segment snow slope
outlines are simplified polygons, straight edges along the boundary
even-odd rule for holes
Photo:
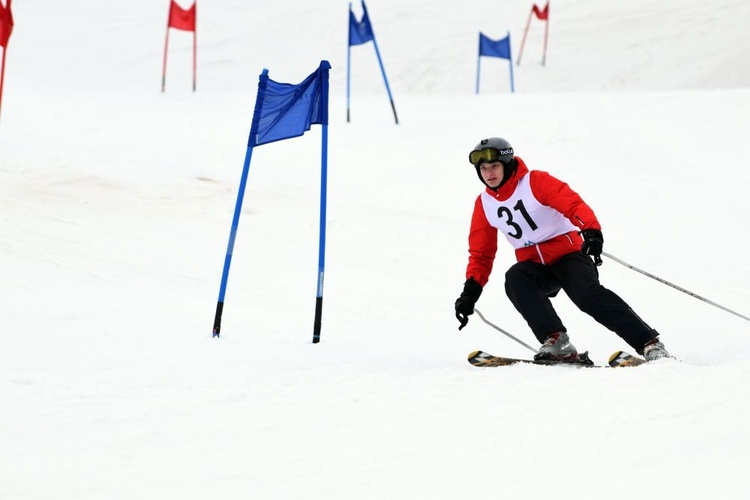
[[[510,29],[516,54],[531,3],[481,0],[462,2],[373,0],[367,3],[401,122],[395,126],[372,45],[352,48],[352,123],[346,123],[346,2],[259,2],[216,0],[198,5],[198,93],[190,89],[191,34],[171,32],[166,94],[159,93],[167,2],[13,2],[15,26],[8,53],[0,132],[0,402],[0,500],[263,498],[450,499],[479,495],[525,498],[745,498],[750,330],[747,322],[607,259],[600,277],[655,328],[678,360],[630,370],[583,370],[526,366],[480,371],[464,361],[474,348],[518,357],[532,354],[474,317],[459,334],[452,307],[464,280],[469,216],[480,185],[465,156],[479,139],[493,134],[508,138],[528,164],[564,179],[591,204],[604,226],[605,252],[747,316],[747,184],[743,139],[750,130],[750,75],[747,2],[557,0],[552,7],[547,65],[540,66],[542,24],[532,23],[521,66],[515,67],[516,94],[509,94],[505,61],[482,60],[482,94],[474,95],[477,31],[497,39]],[[228,286],[221,339],[211,338],[214,311],[259,75],[264,67],[276,81],[300,82],[323,58],[331,62],[327,247],[322,343],[311,344],[316,285],[321,131],[317,126],[304,136],[255,149]],[[503,270],[514,261],[510,247],[500,245],[495,272],[478,305],[487,318],[530,344],[534,339],[503,293]],[[625,344],[559,296],[554,302],[576,345],[600,363]]]

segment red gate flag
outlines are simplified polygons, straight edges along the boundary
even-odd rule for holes
[[[196,31],[196,8],[197,2],[194,2],[191,8],[186,10],[182,8],[173,0],[171,2],[168,26],[177,29],[188,31]]]
[[[533,16],[535,16],[540,20],[545,22],[545,29],[543,47],[542,65],[544,66],[546,62],[547,43],[549,27],[549,12],[550,2],[549,0],[543,9],[541,9],[535,4],[533,4],[529,15],[520,46],[519,54],[517,60],[517,65],[520,65],[524,47],[530,24]]]
[[[162,93],[165,89],[168,45],[169,41],[169,28],[193,32],[193,91],[195,92],[196,88],[197,58],[197,44],[196,15],[197,0],[193,3],[192,7],[186,10],[180,7],[174,0],[170,0],[170,7],[166,31],[162,81]]]
[[[6,48],[14,25],[11,9],[10,0],[7,1],[7,6],[0,5],[0,46]]]
[[[543,10],[540,10],[538,6],[535,3],[533,6],[533,11],[536,16],[539,20],[546,20],[548,19],[549,9],[549,1],[544,8]]]

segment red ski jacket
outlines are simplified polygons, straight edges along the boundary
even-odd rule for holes
[[[514,215],[519,222],[526,218],[532,229],[544,232],[550,228],[539,228],[533,221],[561,220],[568,219],[562,225],[559,221],[556,225],[562,228],[562,232],[542,241],[513,242],[517,261],[531,261],[550,265],[563,256],[580,250],[583,241],[579,231],[586,229],[602,229],[592,209],[565,183],[545,172],[536,170],[529,171],[522,159],[516,156],[518,164],[515,175],[496,191],[488,188],[476,199],[469,236],[469,261],[466,273],[467,279],[472,278],[483,287],[488,282],[497,250],[498,228],[488,220],[488,210],[498,207],[498,218],[493,223],[502,228],[505,233],[515,238],[521,235],[513,233],[520,227],[513,220]],[[528,214],[523,204],[516,202],[512,207],[505,207],[501,203],[511,200],[515,201],[520,196],[525,196],[528,204],[537,208],[534,214]],[[574,226],[571,231],[567,221]],[[524,188],[527,194],[519,194]]]

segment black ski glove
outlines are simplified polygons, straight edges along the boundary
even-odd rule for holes
[[[581,249],[584,254],[592,256],[597,266],[602,264],[601,255],[603,248],[603,237],[602,232],[596,229],[586,229],[581,232],[584,241]]]
[[[474,306],[482,292],[482,286],[477,283],[473,278],[469,278],[464,285],[464,289],[459,298],[456,300],[455,305],[456,317],[460,323],[459,330],[466,326],[468,322],[468,316],[474,313]]]

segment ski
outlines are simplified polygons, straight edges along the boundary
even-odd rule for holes
[[[588,352],[580,353],[581,360],[572,362],[552,360],[538,360],[497,356],[479,350],[471,352],[468,356],[468,362],[474,366],[479,367],[493,367],[508,366],[521,363],[551,366],[556,366],[560,365],[567,366],[593,368],[598,368],[609,367],[613,368],[628,367],[633,367],[648,363],[645,359],[633,355],[624,351],[616,351],[609,357],[608,366],[604,365],[597,365],[590,360]]]
[[[608,365],[613,368],[624,367],[632,367],[647,363],[645,359],[635,356],[623,351],[615,351],[609,358]]]
[[[551,366],[570,366],[578,368],[584,367],[587,368],[600,368],[604,366],[595,364],[590,359],[587,352],[580,353],[581,361],[537,360],[497,356],[481,351],[473,351],[468,356],[468,362],[474,366],[479,367],[493,367],[508,366],[521,363]]]

